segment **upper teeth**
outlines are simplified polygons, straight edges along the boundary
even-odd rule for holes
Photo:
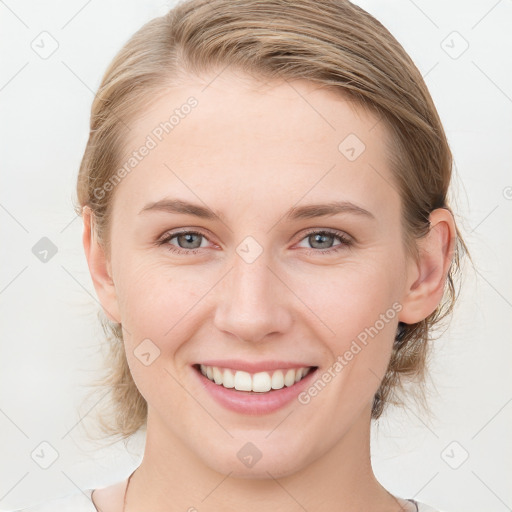
[[[208,366],[201,364],[200,367],[201,373],[213,382],[226,388],[234,388],[240,391],[269,392],[272,389],[280,389],[285,386],[289,387],[300,380],[308,374],[311,368],[305,367],[293,369],[275,370],[272,374],[268,372],[261,372],[253,374],[243,371],[236,371],[225,368]]]

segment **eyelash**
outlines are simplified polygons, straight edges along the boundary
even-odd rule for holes
[[[350,247],[352,244],[352,240],[347,237],[344,233],[336,230],[311,230],[302,237],[301,241],[314,234],[323,235],[331,235],[338,239],[341,243],[331,248],[323,250],[321,249],[306,249],[309,256],[312,253],[316,254],[329,255]],[[169,233],[157,242],[158,247],[166,244],[169,251],[179,254],[196,254],[203,248],[191,249],[185,249],[179,248],[173,245],[169,244],[170,240],[181,235],[190,234],[200,236],[209,240],[204,234],[197,231],[189,230]]]

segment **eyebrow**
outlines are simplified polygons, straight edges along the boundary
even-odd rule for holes
[[[375,216],[370,212],[362,207],[348,201],[335,201],[323,204],[313,204],[290,208],[283,217],[289,221],[336,215],[344,213],[349,213],[366,217],[375,220]],[[182,200],[168,198],[155,202],[149,203],[138,213],[141,214],[150,211],[161,211],[174,214],[184,214],[196,216],[207,220],[224,219],[222,214],[208,207]]]

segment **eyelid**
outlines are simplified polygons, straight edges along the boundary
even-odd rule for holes
[[[157,243],[162,241],[169,240],[168,239],[177,235],[188,234],[196,234],[202,236],[207,239],[210,240],[211,237],[207,230],[203,228],[187,227],[183,228],[176,228],[176,230],[171,229],[166,231],[156,239]]]
[[[303,233],[299,241],[305,237],[311,234],[316,233],[324,233],[332,235],[339,236],[347,240],[348,241],[353,242],[356,240],[346,232],[338,229],[332,228],[312,228]]]

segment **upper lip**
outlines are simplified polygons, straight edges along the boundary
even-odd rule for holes
[[[233,370],[238,370],[250,373],[256,373],[266,371],[270,371],[282,369],[299,368],[304,368],[312,367],[314,366],[306,363],[290,361],[268,360],[267,361],[253,362],[245,361],[237,359],[230,359],[228,360],[209,360],[198,363],[207,366],[214,366],[220,368],[227,368]]]

